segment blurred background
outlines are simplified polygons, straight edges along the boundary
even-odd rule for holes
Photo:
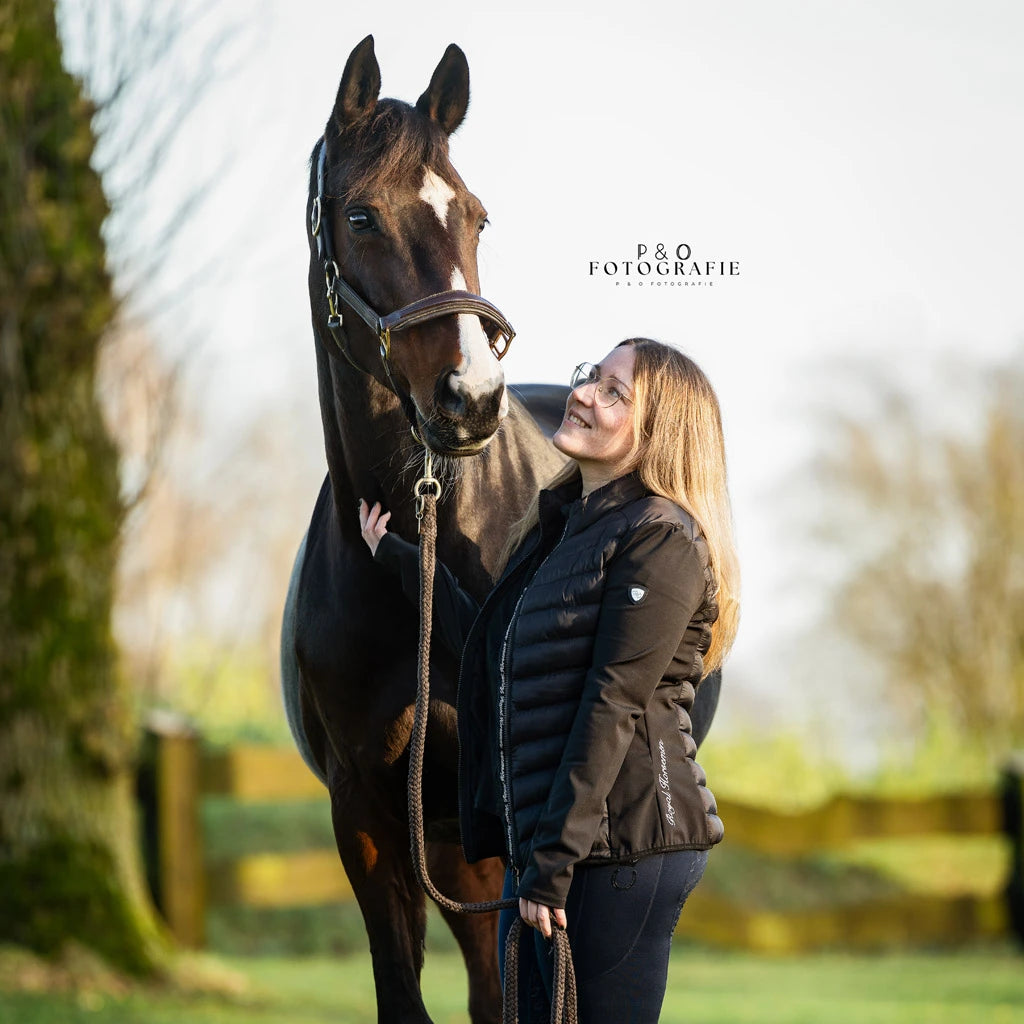
[[[227,779],[286,777],[290,769],[257,754],[289,743],[278,691],[277,636],[289,570],[325,470],[307,296],[304,212],[309,154],[327,120],[348,51],[372,32],[387,94],[415,102],[449,41],[470,60],[472,106],[451,147],[453,163],[490,213],[480,253],[481,286],[520,332],[504,366],[509,381],[565,382],[573,366],[638,333],[676,343],[707,369],[722,402],[743,581],[743,619],[714,728],[701,756],[730,834],[683,919],[680,946],[708,977],[723,961],[708,948],[809,956],[822,949],[886,950],[894,978],[918,977],[932,1004],[959,1005],[935,996],[950,964],[899,960],[924,947],[954,949],[968,976],[1016,974],[1003,889],[1024,856],[1003,834],[1002,808],[1020,800],[1004,773],[1024,743],[1024,211],[1024,12],[1013,2],[728,3],[532,5],[493,10],[446,2],[359,8],[312,0],[192,3],[5,0],[0,19],[3,66],[2,520],[0,582],[5,602],[0,727],[0,933],[5,941],[52,953],[105,928],[94,890],[52,896],[84,923],[37,926],[49,869],[76,859],[81,836],[103,853],[89,878],[148,878],[179,939],[231,956],[364,953],[365,938],[337,867],[285,859],[331,847],[326,800],[300,781],[294,793],[241,792]],[[178,847],[198,882],[171,890],[159,771],[176,758],[196,813]],[[639,246],[735,266],[733,274],[661,279],[637,273]],[[137,954],[98,944],[105,960],[142,973],[166,955],[163,927],[131,908]],[[973,1019],[1018,1020],[1024,987],[991,983]],[[137,735],[146,724],[141,791],[149,830],[141,854],[132,827]],[[322,880],[294,902],[265,895],[302,870]],[[798,1020],[792,1001],[788,1016],[757,1016],[747,1003],[705,1020]],[[946,1019],[905,1006],[875,1020]]]

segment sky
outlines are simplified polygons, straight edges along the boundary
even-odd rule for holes
[[[730,669],[748,689],[784,694],[787,683],[777,639],[819,615],[821,595],[806,591],[799,563],[813,554],[796,539],[781,495],[817,448],[822,381],[842,393],[841,364],[858,357],[926,397],[949,356],[983,366],[1020,352],[1024,333],[1024,202],[1024,8],[1014,2],[742,0],[712,4],[531,3],[503,6],[443,2],[351,5],[311,0],[225,0],[210,7],[200,33],[229,28],[232,44],[213,56],[212,81],[154,181],[151,216],[137,225],[143,237],[191,186],[222,170],[158,275],[174,282],[209,260],[212,269],[171,312],[153,314],[153,328],[169,351],[196,339],[189,376],[199,400],[217,408],[216,424],[227,439],[252,417],[290,417],[310,465],[310,508],[323,466],[306,282],[304,210],[308,154],[329,116],[346,56],[365,34],[374,34],[385,94],[415,102],[449,41],[461,45],[471,66],[471,109],[450,145],[453,163],[490,212],[480,256],[481,291],[504,311],[519,333],[503,366],[510,381],[564,381],[577,361],[597,360],[621,338],[644,333],[677,344],[702,364],[718,391],[724,415],[733,501],[744,580],[743,622]],[[620,270],[644,246],[687,247],[695,259],[734,263],[739,273],[702,287],[653,286]],[[606,262],[621,264],[617,276],[602,273]]]

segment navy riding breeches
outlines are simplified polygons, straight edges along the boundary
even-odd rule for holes
[[[568,895],[566,913],[578,993],[579,1024],[657,1024],[666,988],[671,940],[684,902],[703,875],[709,853],[705,851],[675,851],[645,857],[633,864],[576,867]],[[519,1024],[548,1024],[553,973],[553,945],[538,932],[524,925],[519,970]],[[499,920],[499,958],[504,973],[505,938],[519,910],[504,910]],[[504,898],[514,895],[512,872],[506,872]]]

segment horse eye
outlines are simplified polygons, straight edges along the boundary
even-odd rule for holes
[[[347,217],[348,223],[351,229],[356,232],[362,232],[370,230],[374,227],[373,222],[368,212],[362,209],[354,209],[347,212]]]

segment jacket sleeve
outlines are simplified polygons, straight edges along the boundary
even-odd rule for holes
[[[705,594],[706,544],[692,540],[684,529],[661,521],[637,527],[608,562],[592,660],[579,705],[546,806],[537,825],[530,856],[517,895],[552,907],[564,908],[575,864],[588,855],[602,820],[604,803],[619,772],[640,718],[667,670]]]
[[[467,633],[479,610],[479,606],[472,596],[460,586],[457,578],[438,560],[435,572],[433,606],[433,628],[456,658],[460,658]],[[399,577],[404,594],[414,605],[418,605],[420,597],[419,562],[419,548],[389,531],[381,538],[374,555],[374,561]]]

